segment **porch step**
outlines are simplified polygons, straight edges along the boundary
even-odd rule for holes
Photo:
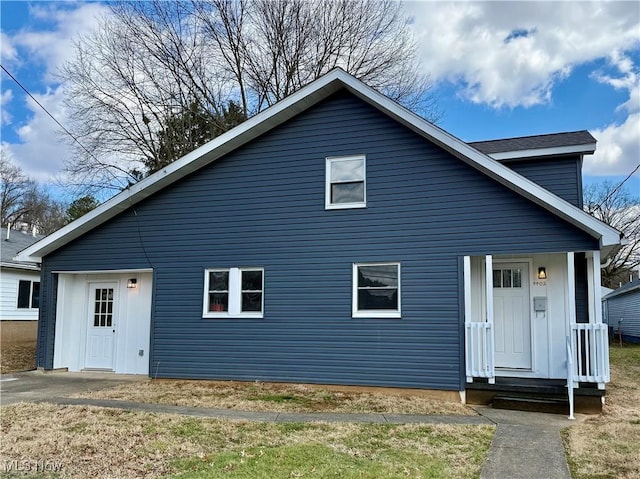
[[[504,409],[525,411],[534,412],[541,412],[567,415],[569,412],[569,404],[568,399],[545,397],[508,396],[497,395],[492,398],[492,407],[498,409]]]

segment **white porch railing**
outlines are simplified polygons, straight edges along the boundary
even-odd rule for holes
[[[466,374],[468,382],[472,382],[474,377],[488,378],[491,384],[495,378],[493,332],[493,324],[489,322],[465,322],[466,344]]]
[[[572,323],[570,326],[571,331],[570,336],[573,367],[573,380],[576,382],[585,382],[598,383],[602,388],[609,380],[609,370],[608,359],[609,355],[608,346],[608,332],[606,324],[598,323]]]

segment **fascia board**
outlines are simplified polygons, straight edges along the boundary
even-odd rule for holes
[[[596,143],[589,143],[591,144],[573,145],[560,147],[546,148],[539,148],[523,150],[518,150],[486,154],[490,157],[496,160],[521,159],[527,158],[540,157],[555,156],[573,154],[593,154],[596,149]]]

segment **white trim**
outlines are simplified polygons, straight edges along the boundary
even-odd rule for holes
[[[366,208],[367,204],[366,155],[352,155],[348,156],[338,156],[325,158],[325,209],[343,209]],[[331,184],[340,182],[331,182],[331,167],[334,162],[346,160],[362,160],[363,164],[363,177],[361,181],[363,182],[363,201],[359,202],[345,203],[331,203]],[[357,180],[353,180],[353,182],[360,181],[359,179]]]
[[[602,309],[601,300],[602,302],[601,282],[600,251],[594,251],[587,253],[588,265],[588,290],[589,314],[590,322],[598,324],[602,324]]]
[[[264,315],[264,280],[264,268],[260,267],[234,267],[232,268],[208,268],[204,270],[203,312],[202,317],[208,319],[241,319],[246,318],[261,319]],[[242,291],[241,287],[242,281],[242,273],[246,271],[260,271],[262,276],[261,303],[261,308],[260,312],[242,312]],[[228,288],[227,292],[228,298],[228,311],[224,312],[214,312],[208,310],[209,302],[209,272],[228,272]]]
[[[567,307],[568,307],[567,312],[568,323],[567,328],[576,322],[575,285],[575,256],[574,252],[567,252],[567,298],[568,302]],[[567,331],[571,331],[568,328]]]
[[[493,260],[491,255],[485,255],[485,270],[486,302],[486,322],[493,324],[494,322],[494,315],[493,292]]]
[[[465,344],[465,368],[467,373],[466,380],[469,383],[473,382],[473,376],[469,376],[469,364],[470,360],[469,356],[472,354],[471,345],[471,339],[469,336],[467,325],[471,323],[472,308],[471,293],[471,256],[464,256],[463,261],[463,273],[464,295],[464,312],[465,332],[464,336]]]
[[[39,309],[39,307],[34,308],[32,305],[34,296],[34,283],[38,283],[40,288],[40,278],[36,279],[32,279],[18,278],[18,284],[16,289],[16,293],[17,291],[15,305],[16,310],[30,312],[37,312]],[[19,307],[20,293],[20,282],[26,282],[30,283],[29,288],[28,307]],[[38,298],[38,305],[40,302],[40,298]],[[40,289],[37,294],[40,295]]]
[[[52,271],[52,273],[57,274],[88,274],[86,275],[95,274],[114,274],[137,273],[152,273],[154,269],[150,268],[142,268],[140,269],[129,269],[107,270],[76,270],[72,271],[56,270]]]
[[[596,149],[596,143],[591,143],[587,144],[573,145],[558,147],[540,148],[521,150],[517,150],[487,154],[492,158],[499,161],[500,160],[515,159],[561,155],[574,154],[593,154]]]
[[[20,261],[41,262],[42,258],[153,194],[168,185],[210,163],[309,108],[343,87],[358,97],[423,137],[435,143],[461,160],[599,240],[600,247],[620,245],[620,233],[597,219],[505,166],[386,97],[340,69],[334,69],[291,95],[227,132],[181,158],[110,199],[85,215],[20,252],[16,257]]]
[[[401,318],[401,266],[400,262],[376,262],[370,263],[364,262],[362,263],[353,263],[352,272],[352,318],[389,318],[394,319]],[[396,310],[358,310],[358,268],[362,266],[390,266],[393,265],[397,267],[398,279],[397,291],[398,301],[398,306]]]

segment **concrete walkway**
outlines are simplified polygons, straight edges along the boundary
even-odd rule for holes
[[[305,422],[314,421],[401,424],[405,423],[424,424],[466,424],[471,425],[496,424],[496,433],[481,473],[480,479],[527,479],[534,478],[557,479],[571,479],[560,436],[560,429],[576,423],[560,415],[503,410],[480,406],[474,407],[479,416],[396,414],[319,413],[293,413],[261,412],[137,403],[128,401],[69,398],[73,394],[110,387],[130,381],[147,381],[145,377],[116,375],[105,373],[48,373],[30,372],[0,377],[0,404],[4,406],[21,401],[34,402],[44,402],[62,405],[82,405],[115,408],[145,412],[177,414],[208,418],[273,422]]]
[[[479,414],[496,424],[496,431],[492,444],[481,473],[480,479],[529,479],[534,478],[557,479],[571,479],[569,470],[559,430],[577,423],[561,415],[493,409],[489,407],[475,407]]]

